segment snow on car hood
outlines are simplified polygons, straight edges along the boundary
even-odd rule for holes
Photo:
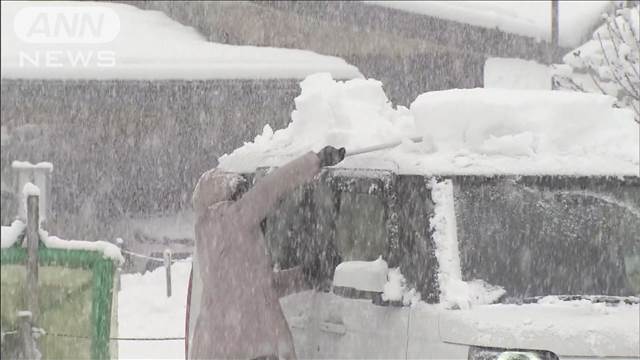
[[[522,305],[508,304],[480,305],[467,310],[449,310],[441,313],[439,321],[440,336],[443,341],[468,345],[553,351],[556,355],[589,356],[621,356],[634,357],[640,353],[639,341],[640,337],[640,307],[636,304],[631,305],[627,304],[609,305],[602,303],[593,303],[587,300],[573,301],[562,301],[555,297],[546,297],[536,304],[526,304]]]

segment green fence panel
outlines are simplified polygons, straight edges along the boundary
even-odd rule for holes
[[[84,250],[50,249],[40,245],[39,252],[39,299],[40,315],[35,325],[44,329],[48,333],[37,342],[44,358],[51,359],[85,358],[100,359],[110,359],[109,340],[111,331],[113,287],[115,266],[112,260],[104,257],[101,252]],[[2,303],[1,310],[3,331],[17,329],[16,312],[25,308],[24,304],[25,266],[27,256],[26,249],[17,246],[1,250],[2,280]],[[11,357],[12,347],[11,338],[3,343],[2,358]]]

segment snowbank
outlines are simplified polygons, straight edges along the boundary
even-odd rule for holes
[[[13,246],[18,240],[20,236],[26,228],[26,224],[19,220],[14,220],[10,226],[1,226],[0,244],[2,249],[9,248]]]
[[[541,40],[550,40],[551,14],[550,1],[366,1],[371,4],[449,20],[492,29],[497,28],[505,32],[531,37]],[[600,16],[610,5],[610,1],[560,1],[559,6],[559,45],[564,46],[577,46],[595,23],[599,21]]]
[[[593,34],[592,39],[569,53],[563,57],[564,64],[555,66],[555,80],[557,87],[566,89],[608,94],[618,98],[617,106],[633,109],[640,109],[640,102],[634,94],[640,86],[640,6],[618,10],[615,16],[606,16],[604,22]],[[640,121],[637,112],[635,121]]]
[[[2,1],[1,59],[2,67],[2,78],[93,79],[255,79],[288,78],[300,79],[315,72],[329,72],[336,78],[348,79],[362,76],[357,68],[336,57],[319,55],[310,51],[250,46],[235,46],[209,42],[192,28],[174,21],[161,12],[142,10],[129,5],[114,3],[76,2],[16,2]],[[91,16],[105,14],[105,21],[98,26],[99,38],[91,39],[92,23],[75,23],[74,33],[64,32],[61,20],[72,21],[74,14],[84,20],[87,13]],[[26,35],[15,29],[36,29],[36,35],[41,35],[42,23],[37,21],[38,7],[47,8],[47,19],[50,23],[49,33],[42,39]],[[59,43],[58,38],[70,38],[71,43]],[[56,13],[63,14],[67,16],[55,18]],[[37,11],[29,13],[29,7]],[[50,30],[57,25],[59,30]]]
[[[393,149],[350,157],[337,166],[345,168],[384,168],[400,173],[430,175],[470,174],[637,175],[639,167],[639,144],[638,129],[629,110],[612,108],[615,99],[608,96],[557,91],[486,89],[458,89],[421,94],[408,109],[400,106],[394,109],[385,94],[379,81],[371,79],[355,79],[347,81],[334,81],[329,74],[313,74],[301,82],[301,93],[295,100],[296,109],[292,112],[292,120],[288,127],[274,132],[269,126],[250,143],[219,159],[220,167],[229,171],[250,172],[262,166],[278,166],[308,151],[316,151],[326,145],[343,146],[348,150],[403,139],[404,143]],[[417,145],[406,139],[421,135],[426,139]]]
[[[121,290],[118,295],[118,337],[126,337],[144,338],[155,337],[185,337],[184,327],[186,315],[186,303],[189,275],[191,268],[191,263],[174,263],[172,267],[172,297],[166,298],[165,271],[163,267],[144,274],[122,274],[121,279]],[[118,341],[119,359],[184,359],[184,340],[168,340],[166,341]]]
[[[584,70],[589,64],[597,68],[607,65],[605,55],[610,59],[615,59],[619,57],[615,54],[619,52],[621,57],[628,58],[629,61],[619,63],[620,66],[631,67],[634,62],[637,66],[639,56],[637,48],[633,49],[628,44],[638,44],[636,39],[640,38],[640,7],[637,6],[620,10],[612,21],[619,27],[619,33],[622,39],[625,43],[623,47],[618,49],[619,45],[613,43],[612,36],[606,24],[602,25],[595,30],[590,40],[570,52],[563,57],[563,62],[575,68]],[[602,76],[603,74],[599,74],[605,81],[612,76]],[[625,71],[630,73],[634,70],[626,68]],[[600,69],[602,73],[606,69]]]
[[[552,70],[548,66],[532,61],[514,58],[490,58],[485,62],[483,74],[484,80],[483,82],[484,88],[494,88],[528,90],[552,90]]]

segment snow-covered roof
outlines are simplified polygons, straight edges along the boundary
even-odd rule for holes
[[[49,172],[53,171],[53,167],[52,163],[48,162],[40,162],[36,164],[33,164],[29,162],[23,161],[13,161],[10,166],[14,169],[39,169],[48,170]]]
[[[565,175],[639,175],[639,138],[637,125],[630,110],[613,108],[614,98],[602,95],[559,91],[486,89],[455,89],[421,94],[408,109],[400,106],[394,108],[385,95],[380,82],[372,79],[333,80],[329,74],[314,74],[301,82],[301,94],[297,97],[288,127],[274,132],[269,126],[251,142],[220,158],[218,166],[229,171],[252,172],[258,167],[279,166],[308,151],[316,151],[326,145],[343,146],[348,150],[404,139],[402,144],[393,149],[358,155],[346,159],[337,167],[386,169],[403,174],[442,175],[464,174]],[[421,135],[424,142],[414,144],[406,139]]]
[[[550,40],[551,24],[551,1],[367,1],[368,4],[396,9],[400,10],[454,21],[487,28],[497,28],[505,32],[535,38],[541,40]],[[601,14],[606,11],[611,1],[559,1],[559,45],[573,47],[578,45],[589,32],[594,24],[598,22]]]
[[[236,46],[209,42],[192,27],[185,26],[171,19],[162,12],[143,10],[126,4],[99,2],[23,2],[1,1],[2,18],[1,45],[2,78],[93,79],[263,79],[286,78],[300,79],[315,72],[329,72],[336,78],[348,79],[362,76],[357,68],[336,57],[320,55],[311,51],[253,46]]]
[[[101,252],[104,257],[123,263],[124,261],[119,248],[113,244],[103,241],[93,241],[67,240],[54,236],[49,235],[46,231],[40,229],[40,239],[47,248],[56,249],[79,250],[83,250]],[[1,226],[0,248],[5,249],[9,248],[15,245],[27,227],[21,220],[16,220],[9,226]]]

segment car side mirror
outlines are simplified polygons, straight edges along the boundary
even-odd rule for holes
[[[389,269],[387,263],[381,257],[374,261],[349,261],[340,263],[335,269],[333,280],[333,293],[342,297],[358,299],[370,299],[374,305],[400,307],[404,306],[402,301],[387,301],[383,300],[384,287],[388,280]]]

